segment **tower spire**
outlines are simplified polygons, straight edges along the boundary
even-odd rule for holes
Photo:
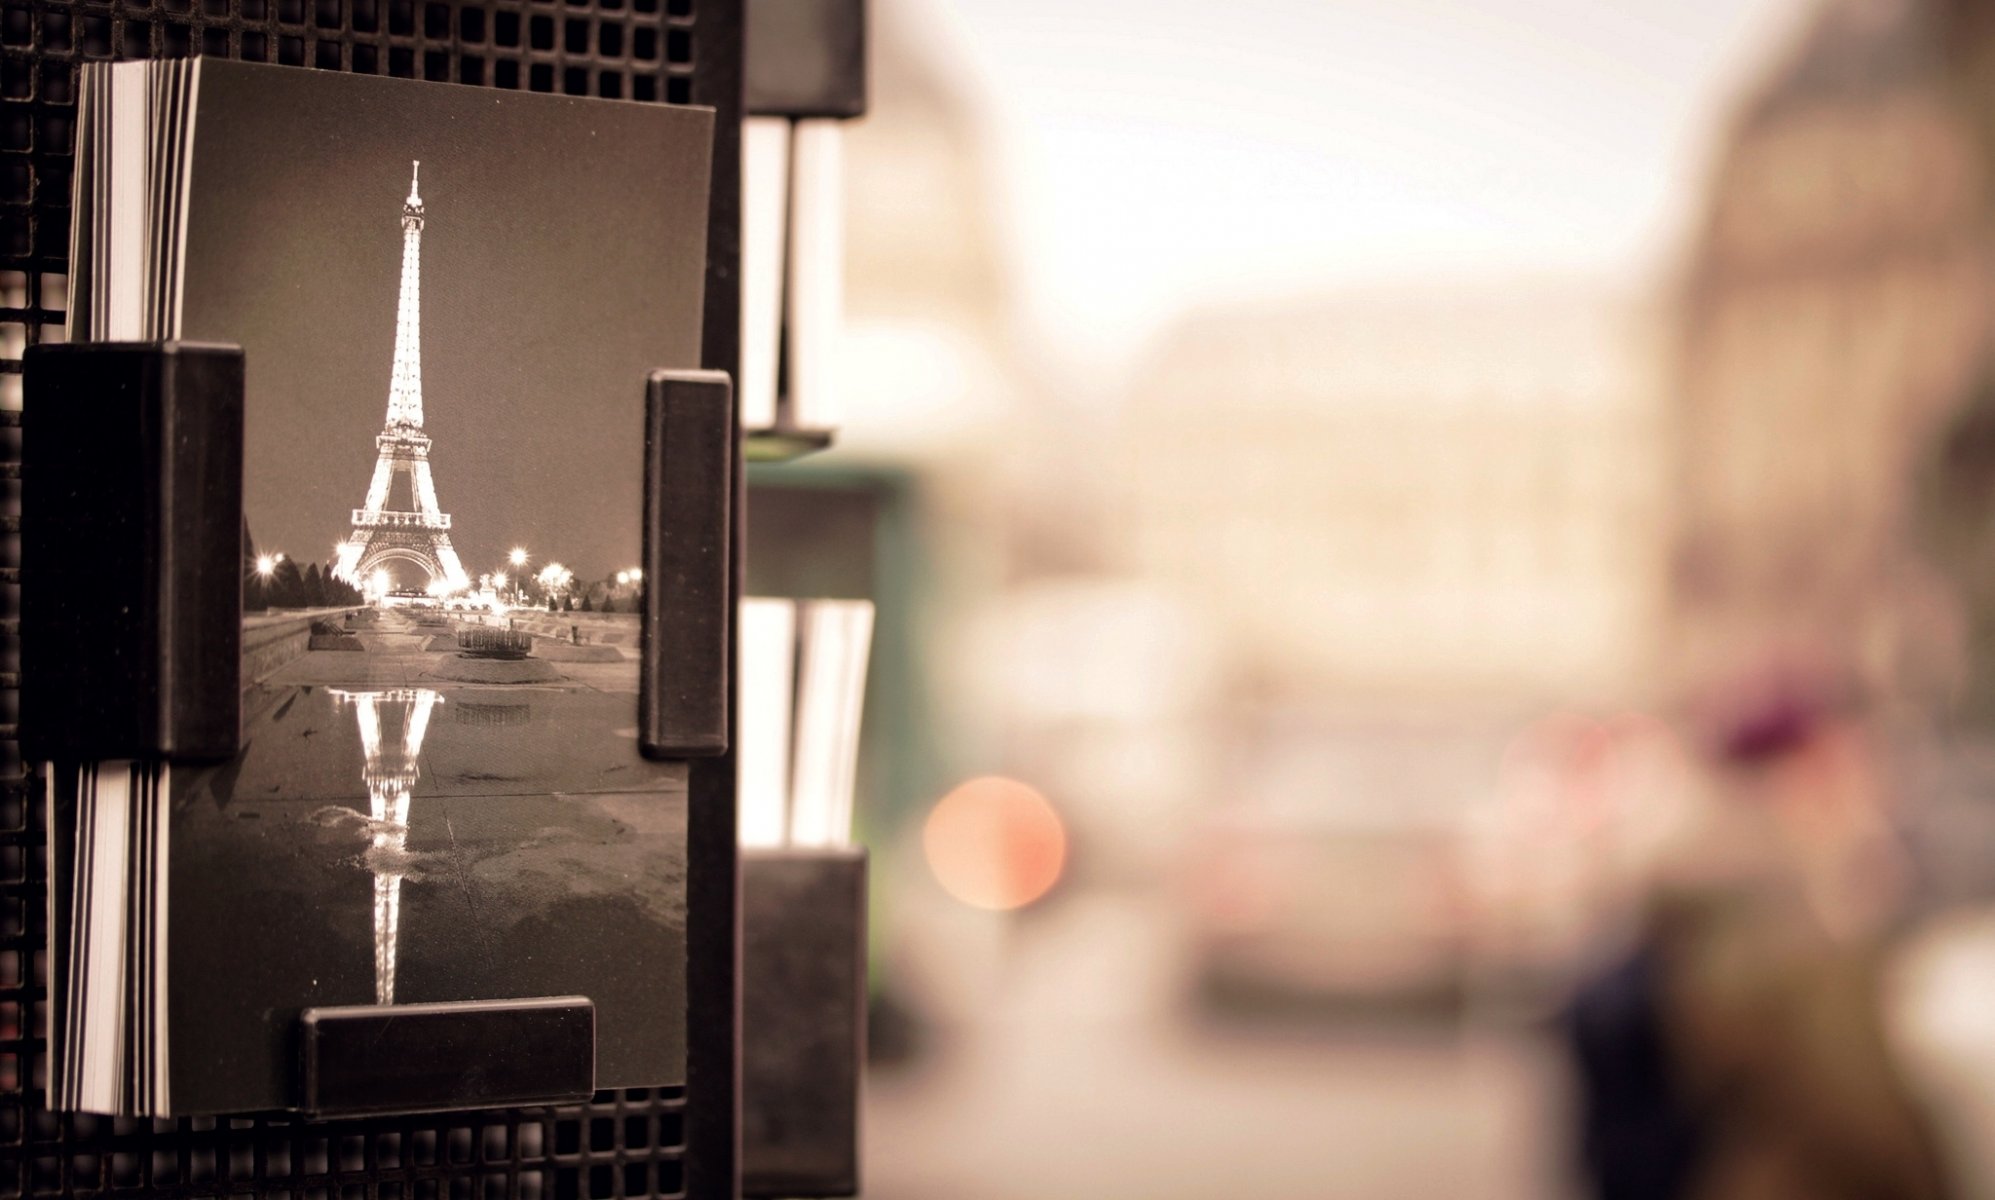
[[[423,424],[420,333],[420,262],[421,236],[425,221],[425,211],[417,189],[418,160],[412,173],[411,190],[403,206],[401,221],[404,238],[393,367],[387,413],[387,426],[420,429]]]

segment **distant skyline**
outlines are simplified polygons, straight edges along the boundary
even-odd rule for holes
[[[894,0],[897,22],[963,80],[994,140],[991,177],[1029,332],[1060,354],[1087,366],[1124,361],[1177,312],[1201,303],[1387,281],[1468,279],[1518,273],[1657,278],[1681,249],[1732,105],[1815,6],[1805,0],[1345,0],[1087,0]]]

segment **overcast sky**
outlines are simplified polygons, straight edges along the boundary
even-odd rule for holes
[[[1695,206],[1729,101],[1791,36],[1810,0],[1048,0],[897,0],[912,27],[964,70],[998,139],[997,180],[1030,321],[1060,349],[1084,360],[1125,354],[1170,313],[1201,300],[1328,287],[1348,282],[1538,273],[1646,276],[1666,265]]]

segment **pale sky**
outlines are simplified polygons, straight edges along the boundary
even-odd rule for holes
[[[1171,315],[1200,302],[1381,281],[1480,279],[1512,273],[1602,276],[1640,283],[1668,267],[1681,246],[1731,101],[1791,38],[1811,0],[898,0],[909,24],[959,66],[996,140],[992,169],[1028,328],[1076,363],[1110,363],[1133,352]]]

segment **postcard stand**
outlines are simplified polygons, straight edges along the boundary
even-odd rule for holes
[[[643,568],[650,585],[644,589],[643,635],[645,646],[639,720],[643,753],[652,758],[677,759],[717,756],[727,751],[732,562],[729,552],[733,507],[733,423],[731,382],[723,371],[658,371],[647,378]]]
[[[243,355],[237,346],[166,344],[37,345],[24,360],[22,564],[39,582],[22,594],[22,744],[28,760],[224,759],[239,749],[241,720]]]
[[[867,860],[863,849],[809,849],[745,850],[743,858],[743,1019],[742,1086],[743,1192],[752,1197],[850,1196],[859,1191],[859,1101],[866,1026]]]
[[[864,850],[847,847],[743,851],[742,864],[741,1165],[743,1194],[762,1197],[848,1196],[858,1192],[860,1086],[865,1044],[867,867]],[[748,117],[786,122],[791,146],[800,122],[828,123],[862,117],[867,107],[865,0],[758,0],[748,8],[744,107]],[[757,312],[744,291],[744,320],[777,322],[760,334],[780,347],[773,421],[764,425],[744,416],[744,453],[752,461],[789,460],[830,445],[834,434],[797,414],[798,319],[821,315],[808,310],[827,298],[818,289],[800,288],[797,261],[776,266],[783,293],[774,313]],[[789,153],[786,258],[812,251],[799,243],[800,231],[816,231],[835,244],[836,226],[822,226],[823,214],[794,211],[835,196],[799,196],[793,147]],[[744,380],[754,335],[744,337]]]
[[[594,1006],[584,997],[560,997],[538,1000],[309,1008],[300,1017],[301,1078],[300,1109],[310,1115],[412,1112],[505,1105],[573,1102],[587,1099],[594,1089]]]
[[[35,579],[23,602],[22,743],[30,761],[147,758],[194,762],[231,758],[241,745],[241,638],[245,571],[242,510],[244,355],[236,345],[158,342],[38,345],[24,359],[22,563]],[[642,628],[648,652],[640,692],[642,749],[653,757],[688,758],[725,752],[733,435],[730,387],[726,373],[657,371],[648,376],[645,394],[645,566],[650,580]],[[306,1009],[299,1018],[297,1110],[321,1117],[585,1101],[595,1092],[595,1009],[586,996]]]
[[[554,26],[564,43],[546,50],[528,0],[447,0],[411,11],[356,2],[319,4],[314,20],[293,24],[285,7],[249,0],[145,8],[38,0],[33,10],[10,6],[0,117],[22,136],[7,145],[0,265],[0,381],[0,756],[12,776],[0,785],[0,907],[25,919],[0,923],[0,1069],[0,1123],[0,1195],[85,1196],[106,1193],[257,1198],[325,1194],[477,1194],[508,1199],[656,1194],[719,1200],[738,1195],[737,986],[738,885],[731,768],[725,759],[694,762],[688,872],[688,1076],[684,1087],[600,1090],[584,1104],[452,1112],[448,1117],[371,1117],[329,1124],[273,1113],[221,1121],[116,1122],[52,1113],[45,1104],[47,986],[34,967],[44,955],[45,838],[39,775],[25,769],[16,712],[26,657],[67,671],[75,641],[45,655],[40,634],[22,636],[20,603],[69,600],[19,571],[24,542],[37,542],[32,521],[22,525],[18,477],[24,368],[16,348],[58,342],[71,294],[71,194],[78,69],[87,60],[168,58],[189,54],[653,103],[710,105],[717,113],[706,265],[707,313],[701,364],[731,370],[739,363],[739,143],[744,93],[745,0],[673,0],[666,4],[572,8]],[[194,747],[204,738],[162,737],[156,715],[214,717],[219,707],[162,705],[130,719],[139,745]],[[35,557],[54,575],[59,558],[74,554],[99,568],[89,587],[105,585],[110,553],[49,538]],[[49,736],[100,727],[93,717],[61,725],[46,690],[34,701]],[[544,297],[518,314],[526,323],[564,298]],[[100,456],[97,482],[114,487],[117,473]],[[110,659],[102,626],[89,653]],[[230,621],[216,619],[216,630],[238,637]],[[240,528],[224,530],[240,555]]]
[[[864,115],[867,105],[866,0],[755,0],[746,13],[744,168],[746,195],[742,232],[743,320],[742,365],[744,455],[751,461],[786,461],[829,447],[838,418],[827,406],[842,292],[843,190],[839,124]]]

